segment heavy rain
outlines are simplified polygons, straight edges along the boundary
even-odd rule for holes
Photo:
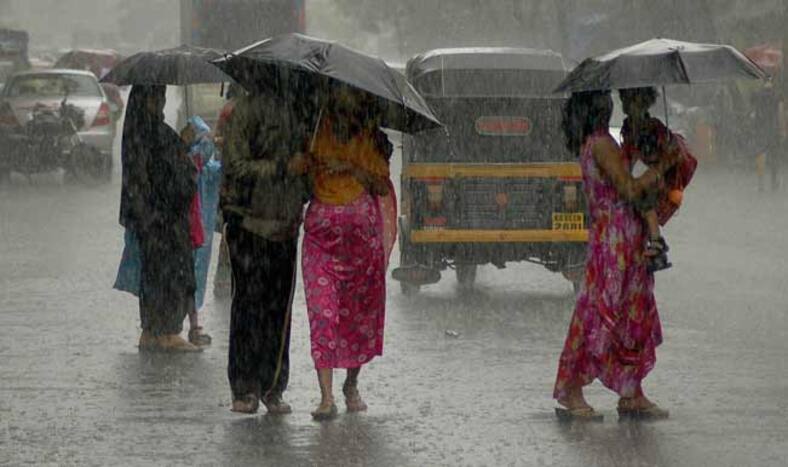
[[[549,466],[788,466],[788,86],[786,0],[0,0],[0,465]]]

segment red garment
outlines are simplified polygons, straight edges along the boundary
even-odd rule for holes
[[[234,110],[236,101],[234,100],[230,100],[223,106],[221,110],[217,120],[215,132],[216,136],[224,137],[224,129]]]
[[[649,117],[641,136],[638,140],[643,141],[642,136],[651,136],[656,143],[655,150],[658,158],[666,149],[670,137],[675,138],[681,155],[677,164],[666,173],[664,179],[665,189],[660,193],[656,210],[659,223],[664,226],[680,207],[669,199],[668,194],[673,190],[683,191],[690,182],[697,167],[698,161],[691,153],[687,143],[682,136],[671,131],[657,118]],[[623,150],[625,158],[632,161],[641,160],[645,163],[654,162],[656,160],[646,161],[647,157],[644,157],[630,128],[629,119],[627,119],[622,129]]]

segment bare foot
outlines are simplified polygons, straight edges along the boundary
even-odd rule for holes
[[[632,398],[621,398],[618,403],[618,411],[620,416],[641,419],[665,419],[669,417],[669,411],[663,409],[651,401],[643,395]]]
[[[618,407],[625,410],[640,410],[647,409],[655,405],[655,404],[648,399],[645,395],[629,398],[619,398]]]
[[[190,343],[196,346],[200,347],[207,346],[211,345],[212,340],[211,336],[205,333],[202,326],[198,326],[191,329],[188,334],[188,339]]]
[[[348,412],[361,412],[367,410],[367,405],[361,397],[356,384],[349,384],[346,382],[343,387],[343,392],[345,396],[346,407]]]
[[[259,407],[259,401],[257,397],[252,394],[247,394],[241,398],[233,400],[231,410],[233,412],[249,414],[253,414],[256,413]]]

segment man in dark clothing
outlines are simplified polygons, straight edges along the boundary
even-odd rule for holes
[[[754,93],[752,99],[754,110],[754,123],[756,130],[756,142],[760,148],[759,155],[765,155],[765,167],[770,173],[772,191],[779,189],[780,181],[779,174],[783,157],[781,143],[782,135],[781,120],[782,104],[779,95],[775,92],[772,82],[768,81],[761,90]],[[759,169],[759,189],[764,190],[764,174]]]
[[[224,177],[221,202],[225,223],[225,233],[230,253],[233,288],[229,351],[228,376],[233,396],[233,412],[255,413],[261,400],[271,414],[290,413],[291,407],[281,399],[288,382],[289,366],[290,313],[295,283],[298,232],[303,216],[303,205],[308,199],[305,158],[301,155],[306,137],[292,107],[283,100],[271,96],[253,95],[239,98],[225,130]]]

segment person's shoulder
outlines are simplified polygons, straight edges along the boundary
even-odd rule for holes
[[[610,134],[605,134],[598,132],[591,136],[588,144],[591,144],[591,149],[594,154],[603,153],[616,152],[620,150],[620,146]]]

